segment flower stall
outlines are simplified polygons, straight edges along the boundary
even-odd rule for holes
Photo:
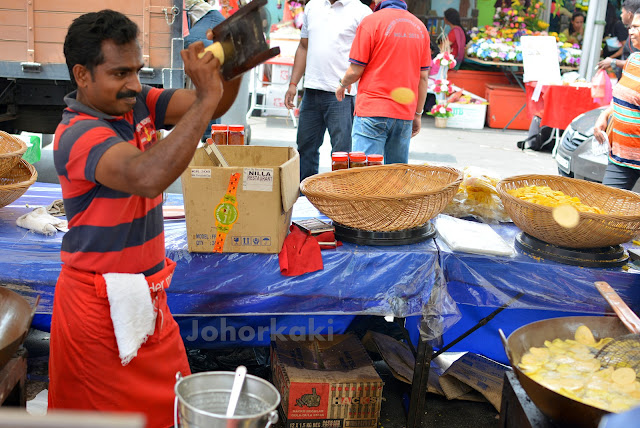
[[[545,32],[549,25],[540,19],[544,6],[542,2],[532,3],[527,7],[521,4],[519,0],[514,0],[510,8],[496,8],[493,26],[486,26],[482,28],[473,28],[470,35],[472,39],[467,46],[467,58],[481,62],[488,62],[514,64],[522,64],[522,51],[520,41],[521,36],[530,35],[551,36],[556,37],[558,49],[558,61],[560,66],[565,69],[576,69],[579,65],[582,52],[579,45],[568,43],[564,34]]]

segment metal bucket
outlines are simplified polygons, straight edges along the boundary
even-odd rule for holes
[[[191,428],[267,428],[278,421],[277,407],[280,402],[280,394],[272,384],[258,377],[251,375],[246,375],[234,416],[230,418],[226,418],[226,412],[235,375],[235,372],[219,371],[197,373],[184,377],[178,372],[176,376],[174,411],[174,427]]]

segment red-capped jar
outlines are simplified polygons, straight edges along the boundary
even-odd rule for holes
[[[377,165],[383,165],[383,155],[379,154],[371,154],[367,156],[367,164],[368,166]]]
[[[229,125],[228,145],[245,145],[244,125]]]
[[[363,152],[349,152],[349,168],[362,167],[368,166],[367,165],[367,157],[365,153]]]
[[[347,152],[335,152],[331,154],[332,160],[332,171],[344,169],[349,169],[349,160]]]
[[[211,125],[211,138],[214,144],[219,145],[228,145],[228,125],[216,124]]]

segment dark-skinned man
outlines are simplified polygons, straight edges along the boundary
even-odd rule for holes
[[[146,415],[148,427],[166,427],[173,424],[173,390],[176,372],[190,373],[185,351],[177,324],[169,312],[165,290],[170,282],[175,263],[165,257],[162,205],[162,193],[186,168],[210,120],[223,114],[234,101],[241,79],[225,83],[220,73],[220,64],[209,51],[199,59],[204,44],[197,41],[181,52],[186,72],[196,89],[165,90],[141,85],[138,74],[143,65],[137,25],[119,12],[104,10],[79,16],[70,26],[64,44],[64,52],[69,72],[77,90],[64,98],[67,105],[55,134],[54,159],[62,190],[69,228],[62,241],[61,258],[63,265],[55,290],[50,342],[50,374],[49,408],[141,412]],[[155,130],[173,126],[172,132],[162,140],[157,139]],[[144,322],[136,321],[140,315],[149,327],[139,331]]]

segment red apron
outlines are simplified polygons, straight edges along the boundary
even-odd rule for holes
[[[148,427],[167,427],[173,425],[173,410],[175,375],[179,371],[185,376],[191,374],[185,349],[178,327],[168,308],[165,290],[168,286],[176,263],[166,258],[166,267],[161,271],[146,278],[149,284],[152,299],[158,310],[155,333],[140,348],[136,357],[125,367],[121,364],[102,275],[77,270],[63,265],[55,290],[50,340],[48,408],[53,409],[74,409],[145,413]]]

